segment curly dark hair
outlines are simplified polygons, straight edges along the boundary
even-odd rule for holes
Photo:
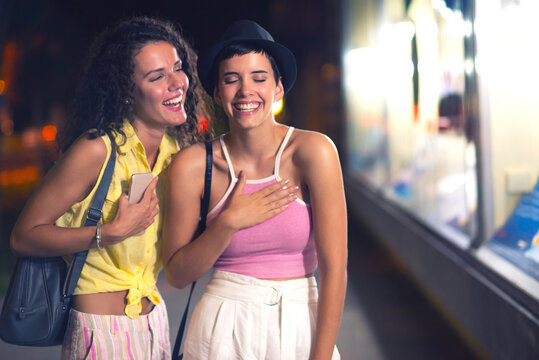
[[[141,16],[122,20],[98,35],[90,49],[89,59],[75,99],[73,113],[74,121],[68,124],[62,143],[63,150],[67,149],[80,135],[91,129],[97,129],[90,135],[96,137],[104,135],[106,130],[114,130],[120,134],[125,142],[125,135],[121,130],[124,118],[131,119],[133,115],[133,104],[132,92],[134,85],[132,76],[134,71],[134,57],[139,50],[149,43],[163,41],[173,45],[183,63],[182,67],[189,80],[189,87],[186,95],[185,106],[187,121],[173,129],[174,134],[180,142],[187,143],[203,139],[198,127],[197,110],[204,112],[204,108],[199,103],[202,93],[196,70],[196,55],[191,47],[172,23],[164,20]]]

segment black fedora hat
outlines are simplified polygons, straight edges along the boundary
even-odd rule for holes
[[[198,74],[203,87],[213,97],[214,84],[213,81],[215,61],[220,52],[229,45],[240,43],[251,44],[261,48],[274,58],[282,77],[282,82],[285,94],[287,93],[295,82],[297,73],[297,67],[295,57],[291,51],[282,45],[274,41],[273,37],[263,28],[255,22],[250,20],[240,20],[233,23],[225,32],[222,36],[219,42],[202,51],[199,55],[197,66],[198,70]]]

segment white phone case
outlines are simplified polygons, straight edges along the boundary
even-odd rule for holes
[[[152,173],[139,173],[131,175],[131,179],[130,188],[129,192],[128,199],[130,203],[137,203],[141,200],[146,189],[151,182],[154,176]]]

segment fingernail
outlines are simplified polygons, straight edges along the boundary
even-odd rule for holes
[[[280,189],[283,190],[284,190],[288,188],[288,186],[284,186]]]
[[[284,179],[284,182],[285,184],[290,182],[289,181],[287,178],[285,181]]]
[[[298,190],[299,188],[299,186],[295,186],[294,189],[294,190]]]

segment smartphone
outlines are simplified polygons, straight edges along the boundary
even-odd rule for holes
[[[128,196],[128,201],[131,203],[137,203],[141,200],[146,189],[152,181],[154,177],[153,173],[138,173],[131,176],[130,188]]]

